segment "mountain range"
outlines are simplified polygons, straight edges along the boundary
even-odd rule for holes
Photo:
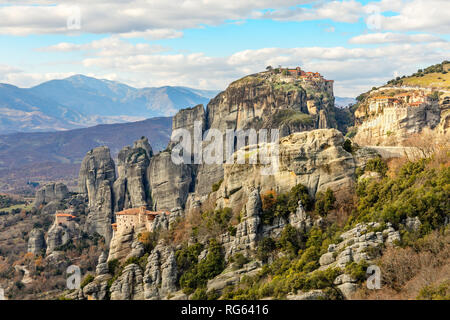
[[[136,121],[156,117],[173,115],[180,109],[194,106],[198,104],[206,104],[219,92],[215,90],[201,90],[178,86],[151,87],[138,89],[119,82],[89,77],[82,75],[76,75],[65,79],[48,81],[30,88],[21,88],[8,84],[0,84],[0,134],[7,134],[17,132],[34,132],[66,130],[103,124]]]

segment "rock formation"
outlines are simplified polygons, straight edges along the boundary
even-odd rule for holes
[[[64,199],[69,195],[69,191],[66,185],[59,183],[51,183],[44,186],[37,191],[35,196],[34,207],[38,207],[43,204],[47,204],[53,201],[60,201]]]
[[[136,141],[132,147],[127,146],[120,151],[118,155],[118,177],[113,186],[115,203],[114,208],[115,211],[120,211],[124,209],[137,207],[151,205],[151,200],[149,196],[149,183],[147,179],[147,171],[153,152],[147,138],[142,137],[141,139]]]
[[[192,166],[183,164],[175,165],[172,160],[170,152],[162,152],[153,157],[148,170],[148,179],[150,183],[151,196],[154,210],[171,210],[176,207],[184,207],[188,194],[192,190],[193,176],[193,170]]]
[[[46,241],[47,245],[46,254],[47,256],[56,251],[60,247],[66,244],[70,241],[76,239],[79,235],[79,227],[77,223],[72,221],[65,225],[61,225],[54,223],[52,225],[48,231]]]
[[[113,217],[113,196],[112,187],[116,177],[115,172],[115,166],[110,154],[109,148],[105,147],[98,147],[88,152],[82,162],[80,170],[78,184],[79,192],[88,196],[89,211],[85,227],[85,230],[90,233],[96,232],[104,237],[107,243],[110,241],[112,234],[111,225]]]
[[[218,192],[218,204],[225,207],[227,202],[233,202],[242,197],[246,190],[251,190],[259,187],[262,192],[273,190],[279,193],[287,192],[297,184],[302,184],[308,188],[310,194],[314,196],[318,191],[324,191],[329,188],[338,193],[347,190],[353,183],[353,177],[356,166],[354,156],[344,150],[342,146],[344,139],[341,133],[335,129],[322,129],[297,133],[284,138],[280,139],[278,169],[269,176],[262,171],[267,167],[263,165],[233,164],[224,164],[224,181]]]
[[[261,223],[261,218],[260,216],[262,212],[261,205],[261,200],[259,190],[255,188],[249,195],[245,210],[246,213],[243,221],[238,224],[236,228],[236,235],[227,239],[223,239],[225,249],[227,258],[238,252],[242,252],[247,255],[247,251],[255,248],[260,235]]]
[[[143,275],[142,271],[138,265],[134,264],[128,264],[124,269],[122,273],[119,277],[111,286],[110,290],[111,296],[111,300],[141,300],[144,298],[143,281]]]
[[[161,299],[165,297],[170,293],[177,291],[177,268],[174,249],[168,246],[163,243],[159,243],[152,251],[150,256],[149,256],[143,280],[144,282],[145,299]]]
[[[81,299],[86,298],[94,300],[103,300],[107,299],[109,295],[109,291],[108,280],[110,280],[112,276],[108,272],[108,266],[106,261],[107,257],[106,253],[102,253],[99,257],[98,262],[96,269],[96,276],[93,281],[87,284],[81,291]]]
[[[46,249],[46,245],[44,235],[44,233],[42,229],[33,229],[30,233],[28,241],[28,249],[27,251],[32,253],[35,254],[39,254],[44,250]]]

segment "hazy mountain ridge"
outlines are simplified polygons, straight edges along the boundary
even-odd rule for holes
[[[67,130],[104,124],[136,121],[161,116],[168,116],[172,115],[182,108],[194,106],[198,104],[206,104],[219,91],[193,89],[185,87],[173,87],[169,86],[137,89],[122,83],[108,80],[93,78],[81,75],[76,75],[65,79],[48,81],[31,88],[21,88],[7,84],[0,84],[0,109],[2,113],[0,120],[0,134],[7,134],[15,132],[26,132]]]
[[[55,132],[16,133],[7,135],[0,135],[0,190],[6,191],[24,187],[28,181],[35,181],[62,180],[71,185],[77,174],[82,160],[87,151],[99,146],[108,145],[114,158],[123,146],[129,144],[143,135],[148,136],[155,151],[163,150],[170,139],[172,121],[170,117],[159,117],[136,122],[102,125],[86,128]]]

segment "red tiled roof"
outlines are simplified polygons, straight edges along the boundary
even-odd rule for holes
[[[129,208],[131,209],[126,209],[122,211],[116,213],[116,215],[135,215],[140,213],[141,212],[141,208]],[[144,214],[149,215],[158,215],[163,213],[168,214],[170,214],[170,212],[166,211],[156,211],[144,210]]]
[[[56,213],[56,217],[66,217],[75,218],[75,216],[71,215],[72,214],[62,213]]]

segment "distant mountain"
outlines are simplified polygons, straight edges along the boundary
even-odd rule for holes
[[[159,117],[136,122],[98,125],[94,127],[54,132],[17,133],[5,135],[0,135],[0,191],[16,190],[25,187],[28,181],[35,181],[40,182],[61,180],[73,187],[82,159],[88,151],[96,147],[105,145],[109,147],[114,158],[123,147],[131,144],[142,136],[147,136],[154,151],[160,151],[166,147],[170,138],[172,122],[171,117]]]
[[[6,84],[0,84],[0,134],[16,132],[55,131],[92,126],[98,124],[127,122],[141,120],[161,116],[170,116],[174,114],[180,109],[194,106],[198,104],[206,104],[219,92],[214,90],[202,90],[185,87],[175,87],[167,86],[155,88],[146,88],[138,89],[118,82],[94,78],[81,75],[77,75],[61,80],[52,80],[27,89],[21,88]]]
[[[56,102],[44,99],[31,93],[27,90],[6,84],[0,84],[0,133],[7,133],[21,131],[30,131],[30,129],[36,131],[61,130],[79,127],[79,123],[84,121],[84,117],[79,113],[68,108]]]
[[[349,105],[350,104],[354,104],[356,103],[356,99],[355,98],[347,97],[335,97],[335,103],[336,107],[345,107]]]

